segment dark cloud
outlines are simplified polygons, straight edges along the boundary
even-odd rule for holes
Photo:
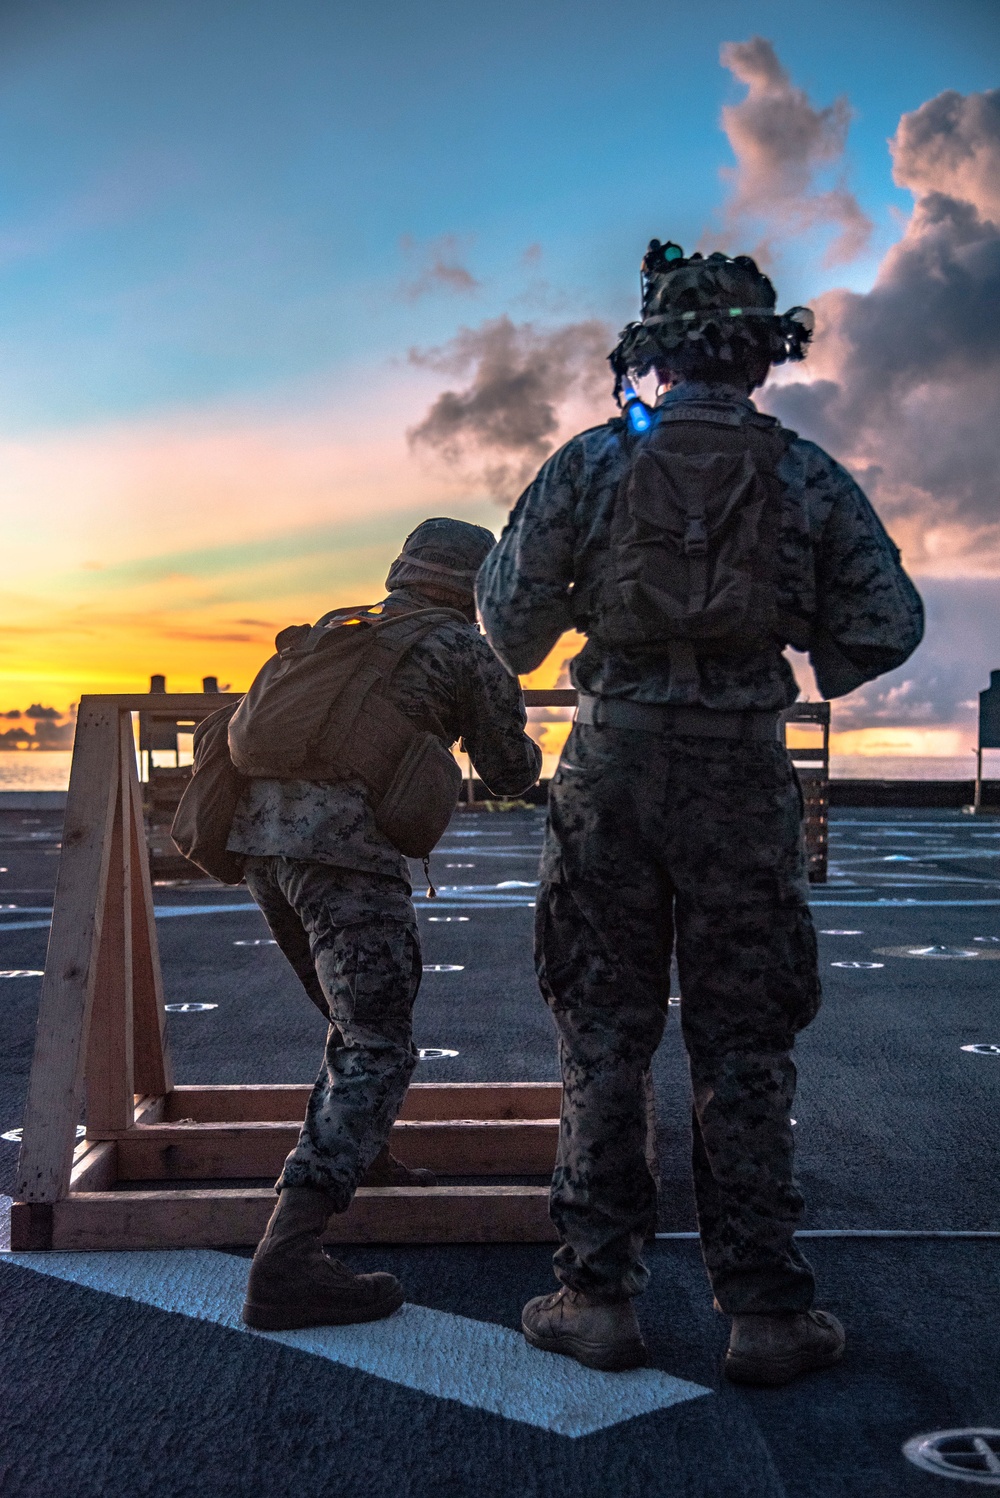
[[[63,714],[54,708],[43,706],[39,704],[32,704],[26,711],[26,716],[33,719],[40,720],[55,720],[61,718]]]
[[[14,709],[1,713],[0,712],[0,717],[10,719],[20,719],[22,715],[20,710]]]
[[[1000,340],[996,335],[1000,289],[1000,91],[978,95],[943,94],[903,118],[892,144],[896,180],[913,191],[917,200],[903,238],[887,252],[870,293],[834,291],[816,299],[817,338],[804,372],[813,378],[770,387],[764,402],[792,426],[821,442],[856,472],[888,519],[911,564],[919,570],[948,567],[956,560],[982,571],[1000,570],[1000,489],[996,435],[1000,427]]]
[[[446,374],[470,378],[464,388],[446,390],[436,399],[424,419],[407,434],[412,446],[429,448],[451,465],[471,467],[498,499],[510,500],[554,448],[563,402],[575,395],[591,396],[608,380],[605,358],[612,339],[609,327],[598,319],[543,329],[531,323],[516,324],[505,316],[462,331],[442,348],[410,351],[411,363]]]
[[[721,63],[749,90],[743,102],[722,109],[722,123],[737,161],[736,168],[723,171],[733,193],[725,211],[726,228],[735,234],[758,231],[763,224],[768,232],[753,253],[765,260],[770,259],[773,238],[827,226],[838,231],[823,257],[829,265],[853,259],[866,245],[873,226],[840,178],[823,188],[823,173],[841,170],[851,112],[845,97],[822,109],[814,106],[805,91],[793,85],[769,41],[757,35],[744,43],[725,43],[720,50]]]
[[[401,246],[405,254],[420,261],[420,269],[414,278],[403,283],[399,291],[404,300],[415,301],[433,292],[443,290],[458,294],[470,295],[478,290],[480,284],[459,258],[461,246],[457,235],[446,234],[421,246],[408,236],[402,237]]]

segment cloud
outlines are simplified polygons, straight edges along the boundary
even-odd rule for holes
[[[462,295],[470,295],[479,290],[480,283],[459,259],[460,243],[457,235],[445,234],[421,247],[409,236],[403,236],[401,246],[407,256],[418,256],[423,263],[415,279],[403,283],[399,291],[404,300],[414,302],[431,293],[442,290]]]
[[[834,703],[834,725],[838,732],[875,727],[949,728],[957,726],[966,732],[968,745],[973,744],[978,707],[978,693],[989,685],[990,671],[998,666],[996,581],[980,578],[950,579],[928,578],[920,582],[928,620],[924,640],[906,664]]]
[[[820,184],[824,172],[842,167],[851,110],[843,96],[824,108],[815,108],[805,91],[793,85],[769,41],[757,35],[746,42],[722,44],[720,62],[749,90],[743,102],[722,109],[722,123],[737,161],[736,168],[722,171],[732,194],[725,211],[725,228],[736,235],[766,224],[766,236],[753,252],[758,258],[771,259],[773,238],[828,226],[838,231],[823,257],[827,265],[854,259],[867,244],[873,226],[840,176],[824,189]]]
[[[556,445],[561,409],[571,396],[593,397],[607,379],[605,356],[612,339],[608,325],[595,319],[545,329],[530,323],[516,324],[505,315],[461,331],[448,343],[435,349],[410,351],[410,363],[449,375],[472,376],[464,389],[443,391],[422,420],[407,433],[412,448],[426,447],[455,467],[470,464],[495,497],[506,502],[521,488]]]
[[[39,720],[51,720],[58,719],[64,715],[58,710],[52,707],[48,707],[37,704],[32,704],[26,711],[26,716],[32,719]]]
[[[902,239],[886,253],[870,292],[831,291],[815,300],[818,332],[803,379],[770,387],[765,403],[793,427],[821,442],[856,473],[903,545],[908,563],[919,571],[1000,571],[1000,483],[997,476],[996,433],[1000,426],[1000,342],[995,333],[1000,288],[1000,92],[963,96],[948,91],[902,117],[891,146],[897,183],[910,188],[917,200]]]

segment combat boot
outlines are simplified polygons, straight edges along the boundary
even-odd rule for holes
[[[242,1319],[247,1325],[260,1330],[285,1330],[317,1325],[340,1325],[374,1321],[391,1315],[404,1301],[403,1289],[395,1277],[387,1273],[355,1274],[324,1253],[321,1235],[332,1212],[329,1198],[320,1189],[308,1187],[284,1187],[252,1261]]]
[[[539,1349],[571,1356],[588,1367],[608,1371],[620,1371],[646,1365],[648,1356],[631,1299],[607,1305],[564,1286],[559,1291],[530,1300],[522,1312],[522,1331],[529,1344]]]
[[[378,1154],[361,1181],[361,1185],[368,1187],[392,1187],[396,1186],[433,1187],[437,1185],[437,1177],[427,1168],[409,1168],[391,1154],[389,1149],[386,1145]]]
[[[831,1366],[843,1356],[846,1338],[843,1328],[835,1317],[823,1310],[802,1313],[737,1315],[733,1317],[731,1335],[724,1366],[725,1375],[735,1383],[769,1386],[782,1386],[801,1374]]]

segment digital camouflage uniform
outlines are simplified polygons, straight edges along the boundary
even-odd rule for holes
[[[647,1282],[641,1242],[655,1228],[655,1186],[644,1157],[646,1122],[642,1077],[661,1037],[667,1010],[671,950],[676,948],[693,1094],[693,1167],[701,1240],[717,1303],[726,1313],[801,1311],[812,1306],[813,1276],[792,1238],[804,1205],[794,1182],[790,1112],[795,1084],[792,1039],[818,1010],[820,991],[802,848],[800,792],[787,753],[777,742],[603,726],[575,723],[552,784],[536,922],[536,968],[559,1035],[565,1097],[550,1208],[562,1242],[555,1259],[557,1277],[570,1288],[609,1302],[636,1295]],[[619,420],[579,435],[549,460],[515,507],[500,542],[481,568],[477,591],[481,617],[494,649],[513,672],[535,669],[565,630],[575,627],[591,637],[571,667],[574,685],[590,697],[734,711],[783,709],[798,695],[794,677],[778,643],[739,659],[699,658],[695,690],[672,682],[668,658],[601,647],[599,601],[609,557],[609,518],[628,460]],[[811,658],[824,696],[838,695],[905,661],[922,636],[922,605],[874,511],[851,477],[815,444],[793,437],[778,470],[783,496],[776,585],[780,611],[810,626]],[[659,403],[733,415],[756,409],[736,387],[688,382],[675,386]]]
[[[312,1093],[299,1141],[287,1160],[277,1186],[317,1186],[327,1193],[336,1211],[345,1211],[361,1178],[387,1140],[418,1058],[412,1042],[412,1010],[423,970],[407,862],[379,831],[360,781],[321,782],[252,780],[234,819],[228,849],[249,855],[245,878],[278,943],[312,1000],[331,1018],[323,1064]],[[541,753],[524,732],[526,717],[518,681],[505,670],[474,625],[457,619],[439,624],[418,642],[393,674],[387,695],[420,729],[436,733],[448,745],[461,738],[483,782],[498,795],[516,795],[537,780]],[[436,604],[413,589],[395,588],[385,604],[402,611]]]

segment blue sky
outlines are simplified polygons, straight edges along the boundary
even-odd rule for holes
[[[418,344],[441,342],[461,323],[504,312],[523,317],[600,315],[618,323],[633,313],[637,258],[652,231],[691,244],[714,221],[723,195],[718,170],[732,160],[718,112],[743,92],[719,63],[719,44],[762,33],[818,105],[846,93],[854,112],[847,165],[851,186],[877,227],[869,253],[847,269],[823,270],[811,243],[788,249],[779,286],[785,303],[805,300],[832,284],[866,285],[911,202],[891,181],[886,143],[901,115],[946,87],[968,93],[989,86],[997,74],[997,9],[992,0],[814,5],[800,3],[628,6],[593,3],[380,4],[308,3],[18,3],[7,0],[0,18],[0,427],[10,434],[193,405],[235,395],[297,400],[301,381],[350,379]],[[474,295],[434,294],[408,302],[398,290],[417,275],[421,243],[456,235],[459,258],[481,285]],[[523,252],[540,245],[540,260],[525,266]]]
[[[846,97],[852,118],[845,149],[810,171],[808,195],[843,188],[873,223],[869,242],[852,260],[826,265],[832,227],[772,218],[780,306],[817,301],[832,335],[806,362],[843,400],[811,403],[818,422],[841,412],[837,451],[861,474],[910,557],[937,579],[1000,573],[1000,528],[982,506],[912,464],[933,425],[911,400],[852,443],[851,370],[874,367],[843,353],[844,297],[899,278],[896,250],[919,239],[913,200],[940,183],[933,162],[911,157],[909,187],[894,184],[888,138],[945,89],[963,95],[962,137],[985,173],[943,183],[989,212],[990,90],[998,81],[997,0],[919,0],[634,6],[582,0],[351,4],[333,0],[5,0],[0,9],[0,513],[7,565],[0,589],[0,711],[40,700],[66,705],[84,690],[137,690],[155,669],[183,690],[210,673],[246,686],[280,624],[376,596],[401,535],[423,514],[456,513],[499,529],[505,512],[479,469],[407,442],[444,387],[482,379],[483,360],[455,364],[455,337],[464,326],[486,348],[492,319],[510,318],[527,368],[549,338],[583,323],[596,384],[556,364],[558,436],[612,412],[600,354],[637,308],[638,263],[650,235],[736,252],[753,248],[752,227],[723,230],[737,160],[721,112],[746,100],[747,89],[719,59],[722,46],[765,37],[808,119]],[[909,677],[837,710],[851,730],[968,736],[973,688],[994,657],[979,582]],[[965,443],[964,426],[992,433],[993,373],[969,361],[927,400],[952,412],[949,441]],[[950,680],[944,637],[979,641],[960,684]],[[445,351],[417,367],[411,349]],[[981,437],[973,469],[992,460]]]

